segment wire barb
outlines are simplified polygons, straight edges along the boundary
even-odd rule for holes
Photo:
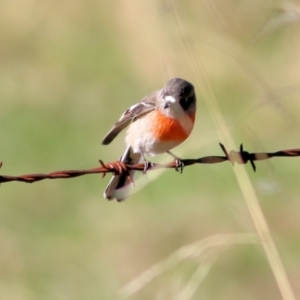
[[[125,175],[129,176],[129,180],[133,183],[132,179],[129,175],[129,171],[132,170],[144,172],[145,168],[145,163],[141,163],[132,165],[119,161],[110,162],[105,164],[102,160],[99,160],[100,167],[84,170],[65,170],[53,172],[46,174],[29,174],[17,176],[0,175],[0,183],[16,181],[28,183],[32,183],[47,179],[65,179],[77,177],[90,174],[102,174],[103,179],[107,173],[111,173],[115,175]],[[214,164],[229,161],[232,165],[236,164],[247,164],[249,161],[254,172],[256,171],[256,167],[253,161],[259,161],[272,158],[273,157],[296,157],[300,156],[300,148],[284,150],[273,152],[250,153],[244,150],[242,143],[238,151],[231,150],[229,153],[223,144],[219,143],[220,146],[225,156],[208,156],[195,159],[181,159],[182,166],[186,167],[195,164]],[[166,164],[160,164],[152,163],[147,166],[147,171],[163,168],[173,168],[178,170],[178,161],[175,160]],[[0,161],[0,169],[4,163]]]

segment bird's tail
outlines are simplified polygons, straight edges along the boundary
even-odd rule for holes
[[[124,174],[120,175],[114,175],[111,179],[106,188],[103,195],[106,199],[111,200],[115,199],[120,202],[124,200],[130,195],[130,191],[132,187],[132,181],[128,178],[128,174]],[[120,160],[120,161],[126,164],[135,164],[139,163],[142,159],[142,155],[139,153],[134,153],[131,147],[129,145]],[[136,171],[133,170],[129,171],[129,176],[133,179],[135,172]]]

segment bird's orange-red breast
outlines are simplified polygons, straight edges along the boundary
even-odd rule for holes
[[[195,113],[189,116],[185,115],[185,120],[180,120],[173,118],[168,117],[162,113],[158,109],[149,114],[148,119],[149,117],[149,123],[153,124],[149,129],[153,134],[153,138],[160,141],[178,141],[183,142],[190,134],[192,130],[195,118]],[[183,124],[183,122],[189,123],[185,127]]]

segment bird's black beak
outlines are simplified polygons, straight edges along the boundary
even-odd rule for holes
[[[164,105],[164,109],[169,108],[171,104],[170,102],[166,102]]]

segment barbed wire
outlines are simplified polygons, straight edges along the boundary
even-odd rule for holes
[[[0,183],[16,181],[28,183],[32,183],[47,179],[68,179],[90,174],[102,174],[102,179],[107,173],[120,174],[129,174],[130,169],[145,172],[145,165],[147,171],[164,168],[173,168],[182,171],[181,166],[187,167],[188,166],[196,164],[214,164],[229,161],[234,165],[235,163],[240,164],[245,164],[250,163],[254,172],[256,171],[256,167],[254,161],[259,161],[269,159],[273,157],[295,157],[300,156],[300,148],[276,151],[278,152],[270,152],[250,153],[244,150],[242,143],[238,152],[233,150],[228,152],[223,144],[219,143],[220,146],[225,156],[207,156],[195,159],[183,159],[179,162],[182,164],[178,168],[178,161],[175,160],[169,163],[164,164],[150,163],[142,163],[131,165],[118,161],[110,162],[105,164],[102,160],[99,160],[100,166],[95,168],[84,170],[67,170],[57,171],[46,174],[37,173],[35,174],[27,174],[18,176],[0,175]],[[2,162],[0,162],[0,169],[2,165]]]

